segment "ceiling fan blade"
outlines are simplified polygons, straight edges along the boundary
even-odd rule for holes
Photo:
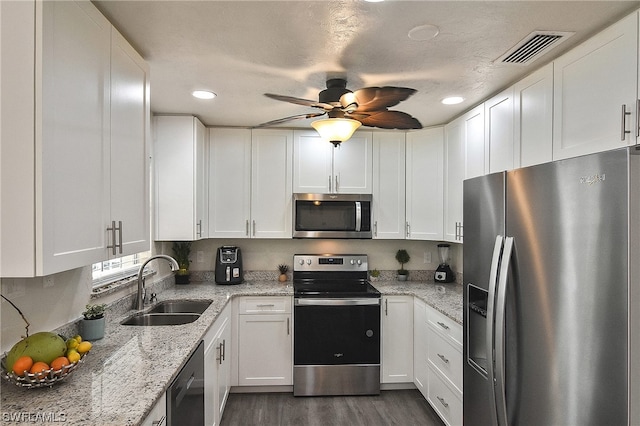
[[[373,112],[369,114],[361,114],[357,112],[353,114],[348,114],[348,117],[360,121],[364,126],[381,128],[386,129],[421,129],[422,125],[417,119],[406,113],[398,111],[381,111],[379,112]]]
[[[287,122],[300,119],[306,119],[321,116],[326,114],[326,112],[320,112],[322,113],[317,113],[301,114],[278,119],[263,123],[256,126],[253,128],[259,128],[268,127]]]
[[[287,96],[268,93],[263,94],[272,99],[296,104],[306,106],[320,108],[329,111],[333,109],[334,105],[319,102],[305,99]]]
[[[409,88],[385,86],[386,87],[369,87],[360,89],[353,92],[358,106],[356,111],[359,112],[382,110],[395,105],[408,98],[416,92],[416,89]]]

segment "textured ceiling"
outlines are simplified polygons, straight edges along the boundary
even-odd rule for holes
[[[195,114],[208,126],[230,126],[251,127],[270,120],[315,111],[311,108],[277,101],[262,96],[266,92],[315,100],[328,77],[346,77],[350,89],[385,85],[411,87],[419,90],[414,96],[392,108],[412,114],[425,126],[443,124],[501,89],[511,84],[640,6],[638,1],[388,1],[370,4],[360,0],[288,1],[147,1],[97,1],[93,2],[148,61],[151,69],[151,108],[154,113]],[[574,35],[529,65],[505,65],[493,62],[534,30],[572,31]],[[416,42],[407,36],[411,28],[426,24],[436,25],[440,32],[434,39]],[[215,100],[195,100],[190,94],[193,89],[209,89],[219,94]],[[464,96],[465,103],[445,107],[439,100],[450,95]],[[287,127],[309,127],[311,120],[288,122]]]

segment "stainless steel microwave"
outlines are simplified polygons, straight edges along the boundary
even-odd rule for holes
[[[368,239],[372,238],[372,194],[307,194],[293,193],[294,223],[293,238],[303,238]]]

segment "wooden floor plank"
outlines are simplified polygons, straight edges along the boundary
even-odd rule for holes
[[[228,399],[220,426],[344,426],[385,426],[390,425],[407,426],[415,425],[434,426],[443,426],[443,423],[427,402],[417,390],[384,391],[378,396],[295,397],[290,393],[231,394]]]

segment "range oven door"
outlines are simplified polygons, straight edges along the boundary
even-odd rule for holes
[[[296,297],[294,304],[294,395],[343,395],[380,394],[380,298],[356,298],[352,299],[330,298],[325,299]]]

